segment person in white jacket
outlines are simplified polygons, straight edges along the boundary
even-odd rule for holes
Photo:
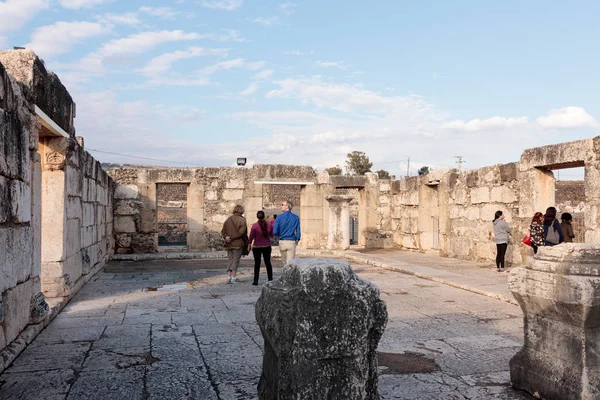
[[[494,237],[497,249],[496,262],[497,272],[501,273],[505,271],[505,254],[507,249],[509,233],[512,232],[508,224],[504,219],[503,211],[496,211],[494,221],[493,219]]]

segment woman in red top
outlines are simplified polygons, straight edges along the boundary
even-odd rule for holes
[[[258,211],[257,214],[258,221],[252,225],[249,238],[248,244],[253,253],[255,263],[254,268],[254,278],[253,285],[258,285],[260,265],[261,263],[261,255],[262,253],[266,267],[268,277],[268,281],[272,281],[272,265],[270,260],[272,248],[271,249],[272,225],[265,222],[265,215],[263,211]]]

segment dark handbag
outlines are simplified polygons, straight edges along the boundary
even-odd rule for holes
[[[243,237],[242,235],[243,245],[242,252],[242,256],[246,256],[250,254],[249,250],[248,241],[249,241],[248,237],[246,233],[244,233]]]

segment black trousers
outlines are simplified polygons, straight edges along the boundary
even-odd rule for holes
[[[499,244],[496,244],[497,248],[496,264],[497,268],[504,268],[505,266],[505,254],[507,250],[507,243],[503,243]]]
[[[267,272],[268,279],[270,282],[273,278],[272,272],[271,255],[272,249],[269,245],[269,247],[253,247],[252,250],[255,262],[254,267],[254,283],[258,283],[259,278],[259,274],[261,262],[261,254],[264,259],[265,264]]]

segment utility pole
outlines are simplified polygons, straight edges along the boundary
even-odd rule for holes
[[[410,175],[410,157],[408,157],[407,168],[407,177],[411,176]]]
[[[462,171],[462,165],[465,161],[463,160],[463,156],[453,156],[458,160],[456,161],[458,168],[457,167],[459,173],[460,172]]]

